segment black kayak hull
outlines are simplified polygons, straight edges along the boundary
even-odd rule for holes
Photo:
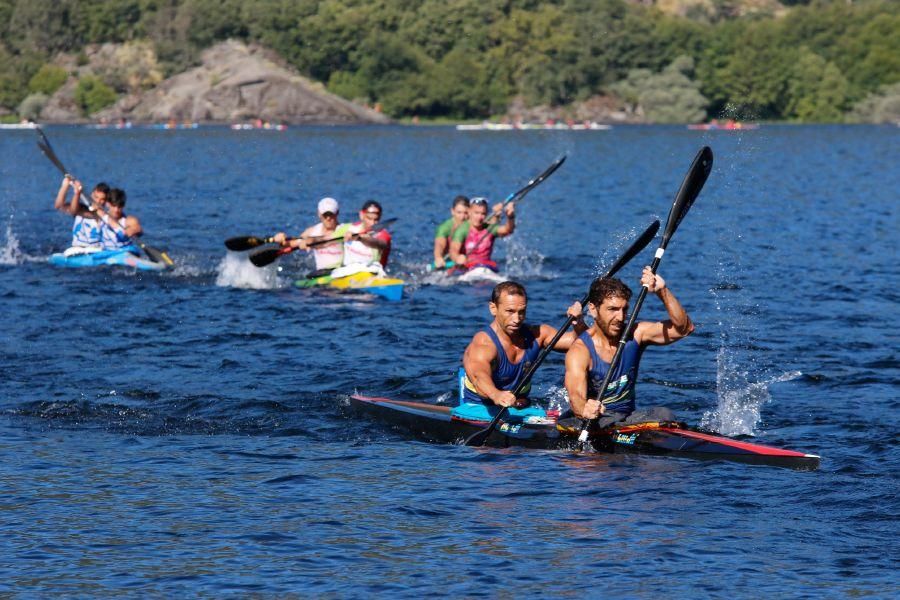
[[[589,438],[594,449],[600,452],[679,456],[694,459],[725,460],[805,470],[818,469],[820,458],[815,455],[746,442],[691,428],[676,422],[657,423],[653,422],[618,426],[596,431]],[[487,427],[488,421],[461,419],[452,415],[449,406],[444,406],[355,395],[350,398],[351,406],[356,413],[391,425],[424,440],[445,443],[460,443],[471,435]],[[493,447],[508,447],[513,446],[552,450],[571,450],[576,448],[578,431],[576,427],[567,427],[561,424],[514,424],[501,421],[484,444]]]

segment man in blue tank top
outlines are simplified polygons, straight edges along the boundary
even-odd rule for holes
[[[602,406],[598,400],[599,390],[623,334],[628,318],[627,312],[632,292],[623,282],[614,278],[599,278],[592,283],[589,296],[588,310],[595,324],[580,336],[567,353],[565,383],[573,414],[580,419],[594,419],[600,417],[599,426],[603,427],[622,420],[633,422],[675,420],[672,412],[662,406],[648,410],[636,411],[635,388],[640,360],[644,349],[650,345],[668,345],[689,335],[695,330],[692,321],[681,304],[667,287],[664,279],[647,267],[642,272],[641,284],[659,297],[668,313],[669,319],[661,322],[640,322],[635,325],[632,339],[625,344],[620,362],[609,382]]]
[[[499,284],[494,288],[489,306],[490,311],[494,319],[485,329],[475,334],[465,351],[463,358],[465,373],[463,395],[465,403],[482,404],[518,408],[528,406],[527,394],[530,384],[518,398],[513,393],[530,365],[534,362],[541,349],[547,346],[556,333],[556,329],[548,324],[529,325],[525,322],[527,303],[527,296],[523,286],[515,282],[508,281]],[[553,349],[562,352],[568,350],[579,334],[587,329],[581,318],[581,306],[577,301],[568,310],[568,314],[576,317],[575,329],[562,336]]]

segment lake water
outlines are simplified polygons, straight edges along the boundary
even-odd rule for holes
[[[147,243],[167,249],[179,267],[165,274],[55,268],[45,259],[68,245],[70,220],[51,209],[60,176],[36,148],[34,132],[0,133],[0,592],[28,595],[195,595],[455,597],[583,596],[670,597],[895,597],[900,593],[898,503],[898,366],[900,128],[885,126],[765,126],[754,132],[692,132],[679,127],[622,127],[607,131],[458,132],[448,128],[314,128],[269,132],[47,129],[62,162],[90,185],[101,179],[128,190],[128,208],[143,221]],[[518,231],[495,251],[503,271],[528,286],[530,320],[559,325],[569,305],[653,218],[664,219],[690,162],[703,144],[713,148],[716,164],[705,188],[670,244],[660,271],[696,322],[697,333],[672,347],[649,349],[642,364],[639,403],[668,405],[686,422],[823,456],[816,472],[674,458],[483,449],[425,443],[349,414],[346,400],[353,392],[432,402],[448,401],[462,349],[488,318],[489,286],[438,285],[425,274],[433,228],[458,192],[501,200],[566,152],[567,163],[519,205]],[[295,290],[289,282],[310,267],[305,256],[289,256],[263,271],[223,247],[225,237],[299,230],[315,221],[315,201],[326,194],[339,199],[345,220],[368,198],[381,200],[395,239],[390,271],[409,282],[402,302]],[[562,356],[556,355],[538,372],[535,396],[561,403]],[[620,274],[634,288],[649,251]],[[662,305],[651,296],[640,313],[644,319],[663,319]]]

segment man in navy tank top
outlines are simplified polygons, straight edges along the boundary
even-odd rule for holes
[[[640,283],[659,297],[668,313],[668,320],[657,322],[640,322],[635,326],[632,339],[626,341],[620,362],[609,381],[602,405],[598,400],[599,391],[621,339],[628,319],[628,307],[632,292],[622,281],[614,278],[598,278],[592,284],[589,296],[588,310],[594,321],[594,325],[578,337],[567,353],[565,383],[573,414],[580,419],[599,419],[598,423],[601,428],[619,421],[634,422],[674,420],[674,414],[668,408],[660,407],[637,411],[635,387],[641,356],[646,346],[671,344],[691,334],[694,330],[694,325],[683,307],[668,287],[664,279],[645,266]]]
[[[548,324],[526,325],[527,296],[523,285],[508,280],[494,287],[489,307],[493,320],[485,329],[476,333],[464,353],[463,360],[465,375],[463,382],[463,401],[468,403],[517,408],[523,408],[528,405],[527,395],[530,385],[517,397],[513,393],[528,369],[542,349],[548,345],[556,333],[556,329]],[[568,350],[579,334],[588,329],[581,318],[581,305],[576,301],[568,310],[569,315],[576,317],[575,329],[562,336],[553,349],[562,352]]]

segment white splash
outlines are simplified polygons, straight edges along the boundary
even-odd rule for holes
[[[542,275],[542,267],[545,257],[538,252],[527,248],[523,243],[514,237],[508,239],[506,250],[505,271],[505,275],[513,279],[538,277]]]
[[[280,287],[277,265],[272,265],[262,268],[257,267],[250,263],[245,254],[228,252],[217,267],[216,286],[247,289],[275,289]]]
[[[768,388],[773,384],[793,380],[803,375],[798,371],[787,372],[761,381],[751,381],[749,371],[738,368],[727,348],[720,348],[717,357],[717,394],[718,400],[716,409],[705,413],[701,421],[702,426],[725,435],[754,435],[756,425],[760,419],[761,408],[772,399]]]
[[[24,258],[19,246],[19,241],[13,231],[12,224],[12,220],[7,224],[6,235],[6,243],[0,249],[0,265],[15,265],[21,263]]]

